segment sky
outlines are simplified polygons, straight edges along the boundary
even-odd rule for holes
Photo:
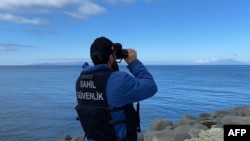
[[[222,61],[238,61],[250,64],[250,0],[0,0],[0,65],[22,65],[48,63],[61,63],[84,62],[84,61],[91,62],[89,52],[90,45],[96,37],[104,36],[115,42],[121,43],[124,48],[132,48],[137,51],[138,59],[145,64],[168,64],[172,65],[187,64],[207,64]]]

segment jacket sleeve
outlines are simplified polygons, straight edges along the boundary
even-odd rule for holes
[[[140,101],[148,98],[154,95],[157,91],[157,86],[152,76],[144,65],[138,60],[134,60],[132,63],[127,66],[127,67],[130,71],[132,74],[133,75],[128,74],[124,74],[122,84],[123,82],[123,96],[124,100],[129,103],[134,102]]]
[[[152,75],[151,74],[143,64],[138,60],[134,60],[132,63],[127,66],[127,67],[134,76],[129,77],[128,75],[127,79],[127,83],[125,84],[127,91],[128,92],[124,95],[132,98],[130,99],[134,102],[143,100],[152,96],[157,92],[157,86]]]

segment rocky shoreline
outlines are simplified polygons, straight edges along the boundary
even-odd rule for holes
[[[250,106],[245,106],[243,107],[236,107],[232,109],[217,110],[211,113],[201,113],[198,117],[194,117],[189,115],[183,115],[178,122],[175,123],[167,119],[155,119],[152,123],[148,131],[143,134],[138,134],[138,141],[222,141],[224,140],[223,136],[224,134],[223,130],[223,126],[228,124],[235,125],[235,124],[240,125],[250,125]],[[73,137],[66,135],[57,141],[83,141],[83,135],[77,136],[78,137]]]

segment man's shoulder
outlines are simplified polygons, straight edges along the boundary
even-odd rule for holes
[[[112,72],[110,75],[109,79],[112,81],[122,81],[120,82],[124,81],[129,78],[133,78],[132,77],[129,73],[122,71],[114,71],[116,72]]]
[[[115,71],[111,73],[111,76],[114,77],[123,77],[129,75],[127,72],[121,71]]]

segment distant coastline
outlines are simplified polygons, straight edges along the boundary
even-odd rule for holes
[[[202,62],[186,63],[174,63],[162,62],[164,61],[160,62],[155,62],[141,61],[146,65],[250,65],[250,63],[246,62],[244,62],[232,59],[220,59],[222,60],[218,60],[206,62]],[[47,63],[43,63],[29,64],[32,65],[80,65],[85,61],[77,61],[73,62],[57,62]],[[123,61],[118,65],[125,65],[127,64]],[[92,61],[88,60],[89,64],[91,64],[91,62]]]
[[[164,65],[179,66],[184,65],[182,66],[188,65],[192,66],[207,65],[250,65],[250,62],[245,62],[232,59],[221,59],[223,60],[206,61],[202,60],[192,63],[173,63],[161,61],[162,62],[154,62],[142,61],[145,65],[149,66],[156,65]],[[39,63],[23,64],[1,65],[0,63],[0,66],[46,66],[63,65],[72,65],[72,66],[76,65],[81,66],[84,61],[59,61],[55,62],[47,62]],[[119,65],[122,66],[127,65],[123,60]],[[93,65],[90,59],[85,60],[90,64],[88,65]]]

